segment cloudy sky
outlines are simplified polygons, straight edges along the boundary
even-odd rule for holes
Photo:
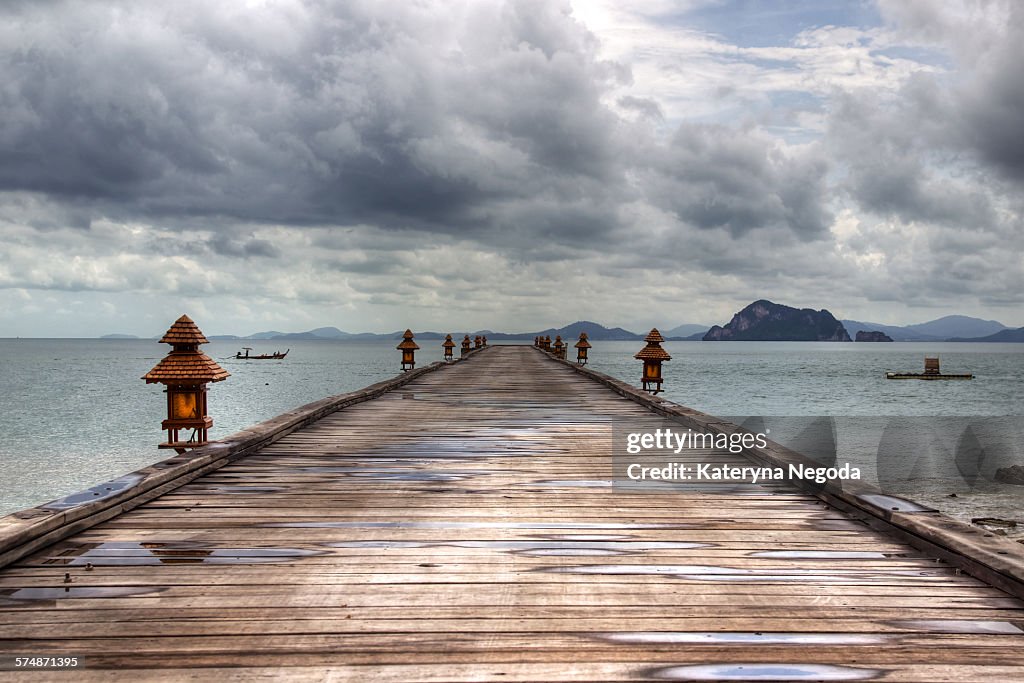
[[[152,336],[185,311],[209,334],[338,327],[348,331],[490,329],[531,330],[586,319],[639,330],[688,322],[719,323],[757,297],[883,323],[914,323],[957,312],[1024,326],[1024,4],[1010,0],[777,0],[510,0],[145,2],[9,0],[0,11],[0,336],[92,336],[114,332]]]

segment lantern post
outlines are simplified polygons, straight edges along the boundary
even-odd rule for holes
[[[555,341],[553,345],[553,355],[557,358],[564,359],[565,355],[565,345],[562,340],[560,335],[556,335]]]
[[[486,347],[488,344],[487,338],[486,335],[482,335],[482,345]]]
[[[467,333],[461,343],[460,357],[464,357],[470,352],[472,343]]]
[[[452,335],[447,333],[445,340],[442,345],[443,347],[444,361],[453,361],[453,351],[455,344],[452,339]]]
[[[482,339],[480,335],[476,335],[474,338],[474,348],[478,349],[482,347]]]
[[[168,432],[168,441],[158,445],[159,448],[174,449],[180,454],[188,449],[201,447],[208,443],[208,432],[214,421],[207,414],[207,383],[222,381],[231,375],[211,358],[199,350],[199,346],[209,342],[198,327],[187,315],[182,315],[167,331],[159,342],[171,344],[171,352],[141,378],[148,383],[162,383],[166,386],[168,418],[162,422],[161,428]],[[180,431],[190,429],[192,433],[188,439],[181,439]]]
[[[580,366],[586,364],[588,360],[588,350],[593,347],[588,340],[588,336],[586,332],[581,332],[577,343],[574,345],[577,350],[577,362]]]
[[[415,352],[419,347],[413,340],[413,332],[408,328],[403,334],[403,341],[399,343],[396,348],[402,352],[401,368],[403,372],[415,368],[415,360],[414,356]]]
[[[642,360],[644,365],[642,379],[642,389],[656,395],[661,391],[663,382],[661,365],[663,361],[670,361],[671,357],[660,345],[664,340],[657,328],[653,328],[645,338],[646,347],[636,354],[634,358]]]

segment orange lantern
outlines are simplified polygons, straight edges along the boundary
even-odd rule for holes
[[[403,334],[403,340],[396,348],[402,351],[402,356],[401,367],[402,371],[407,371],[415,367],[414,353],[419,347],[413,340],[413,334],[409,328]]]
[[[565,345],[561,339],[560,335],[556,335],[555,341],[553,345],[553,353],[555,357],[564,359],[565,355]]]
[[[642,380],[642,389],[653,394],[659,393],[663,382],[661,366],[663,361],[671,360],[671,356],[659,345],[665,340],[656,328],[652,328],[651,332],[644,338],[648,345],[633,357],[643,361],[644,365]]]
[[[460,356],[466,356],[470,352],[472,343],[467,333],[461,343]]]
[[[580,366],[586,364],[588,360],[588,350],[593,347],[588,340],[588,336],[586,332],[581,332],[579,338],[578,342],[574,345],[577,350],[577,362]]]
[[[449,361],[453,360],[453,351],[455,344],[452,339],[452,334],[447,334],[445,340],[442,345],[444,350],[444,360]]]
[[[168,418],[162,422],[162,428],[168,432],[168,442],[159,444],[158,448],[173,448],[179,453],[184,453],[186,449],[203,446],[208,443],[208,430],[213,426],[213,419],[207,415],[207,383],[221,381],[231,376],[213,360],[199,350],[199,345],[209,343],[195,323],[186,315],[182,315],[167,331],[159,342],[170,344],[172,348],[168,355],[142,377],[147,383],[161,383],[166,385]],[[186,440],[181,439],[179,431],[191,428],[193,434]]]

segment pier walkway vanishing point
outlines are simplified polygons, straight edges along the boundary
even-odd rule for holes
[[[772,482],[717,491],[631,492],[609,487],[612,420],[642,428],[664,423],[648,403],[530,347],[490,346],[450,366],[423,368],[357,399],[309,407],[252,429],[249,451],[221,443],[168,461],[135,477],[0,521],[0,655],[74,655],[86,663],[74,671],[0,671],[0,680],[226,680],[449,681],[762,680],[1024,681],[1024,601],[994,587],[958,568],[957,550],[923,551],[913,532],[887,529],[885,515],[838,509],[843,503]],[[1020,562],[1010,541],[985,538],[1008,563]],[[748,465],[743,457],[705,450],[689,457]],[[266,435],[296,423],[303,426],[276,440]],[[183,486],[174,476],[192,466]]]

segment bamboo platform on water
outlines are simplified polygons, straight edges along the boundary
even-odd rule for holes
[[[489,347],[450,367],[418,374],[375,399],[347,406],[219,467],[130,509],[101,513],[108,518],[24,554],[0,572],[0,654],[77,655],[87,664],[77,671],[0,672],[16,680],[303,680],[370,681],[841,680],[917,681],[1024,680],[1024,602],[881,530],[835,508],[828,499],[771,482],[737,491],[627,492],[609,487],[612,420],[656,427],[663,419],[646,407],[530,347]],[[705,450],[689,457],[748,465],[742,456]]]

